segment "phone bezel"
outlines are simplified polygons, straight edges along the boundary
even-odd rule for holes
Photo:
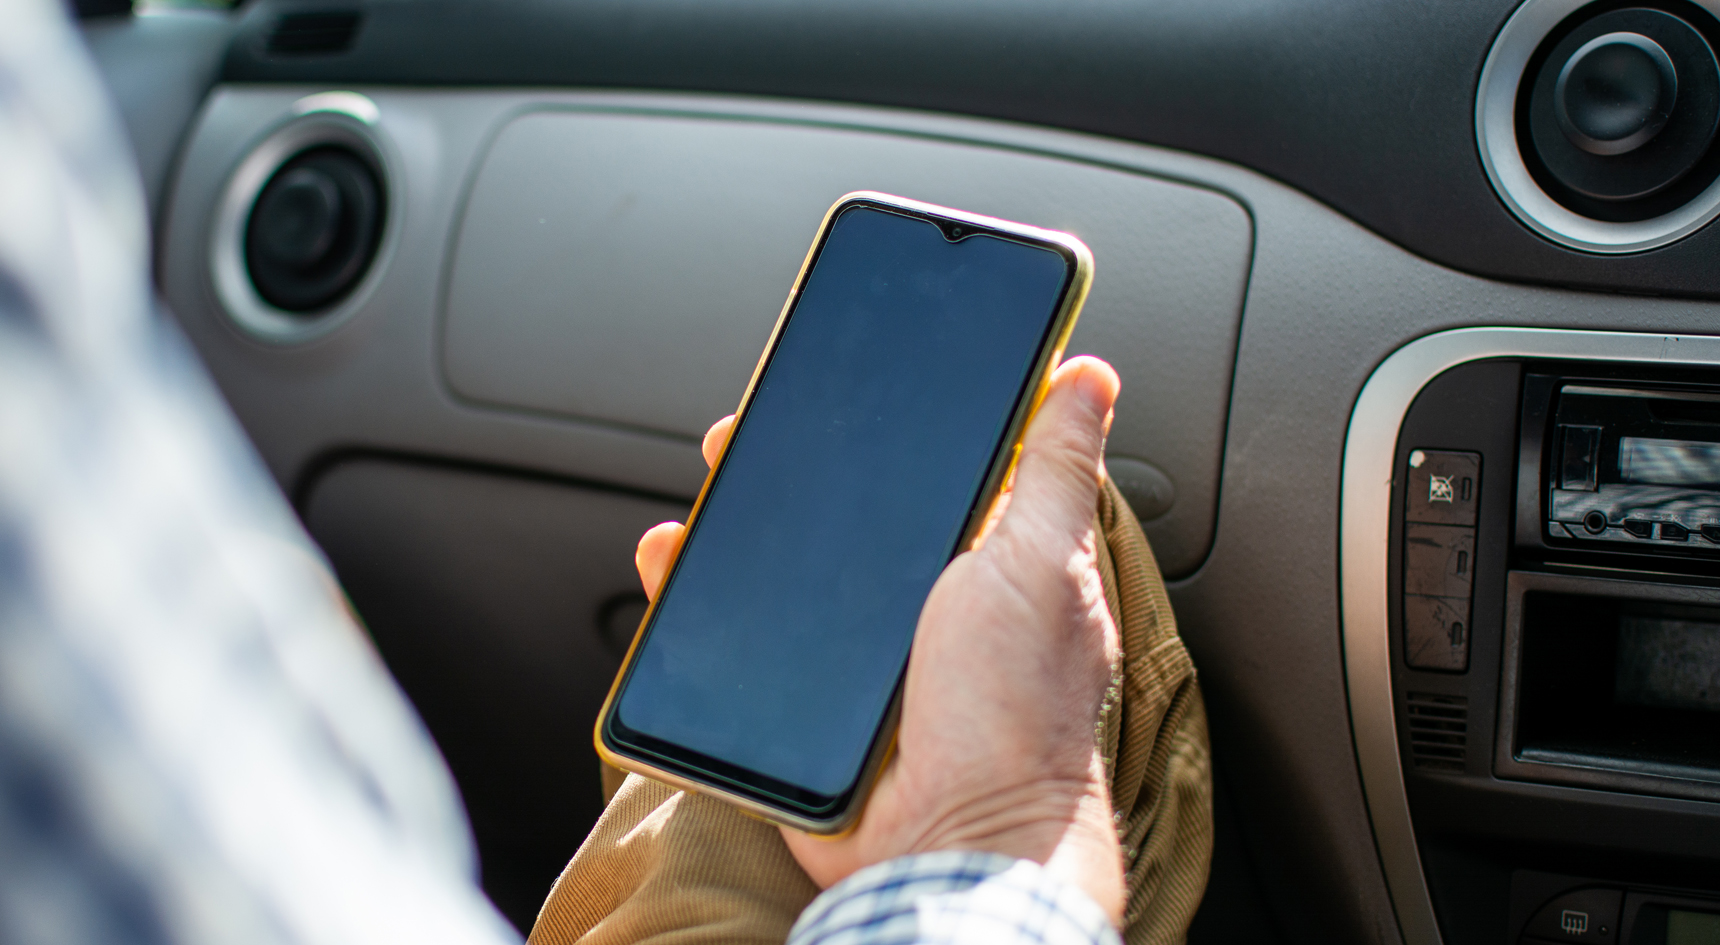
[[[877,192],[859,191],[842,196],[826,213],[742,397],[729,442],[746,418],[747,410],[837,219],[850,209],[862,207],[920,219],[937,226],[948,236],[951,225],[970,230],[959,239],[990,235],[1056,251],[1066,262],[1066,273],[1056,311],[1045,331],[1034,366],[1023,383],[1009,422],[995,447],[987,476],[970,511],[955,553],[970,547],[1018,458],[1024,429],[1047,392],[1052,370],[1060,361],[1092,283],[1093,257],[1086,245],[1072,235]],[[814,834],[839,835],[855,827],[871,788],[894,746],[904,672],[898,676],[893,694],[857,778],[842,794],[828,796],[816,794],[679,746],[663,743],[673,754],[650,745],[659,740],[627,728],[617,717],[618,698],[635,665],[635,658],[656,613],[655,599],[642,618],[593,728],[595,748],[602,761],[688,791],[718,796],[759,817]],[[688,518],[688,536],[727,458],[727,443],[711,467]],[[667,588],[681,560],[679,548],[661,585]]]

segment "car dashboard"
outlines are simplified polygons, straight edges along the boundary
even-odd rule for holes
[[[1212,877],[1191,941],[1682,945],[1679,916],[1720,914],[1720,433],[1720,147],[1714,147],[1720,3],[1477,0],[1428,6],[1361,2],[882,2],[681,4],[664,0],[256,0],[228,13],[166,10],[84,19],[84,33],[126,119],[154,216],[158,290],[336,571],[384,658],[433,731],[468,806],[490,896],[523,929],[603,806],[590,726],[644,608],[631,557],[639,533],[687,511],[704,478],[699,435],[736,405],[824,209],[845,192],[872,189],[1071,232],[1094,250],[1096,282],[1070,351],[1105,356],[1124,380],[1106,463],[1153,543],[1212,716],[1217,828]],[[1642,115],[1615,137],[1580,83],[1606,65],[1636,84]],[[296,200],[322,201],[330,231],[317,245],[270,245],[264,221]]]

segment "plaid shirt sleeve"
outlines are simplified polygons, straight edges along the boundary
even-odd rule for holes
[[[7,945],[372,945],[378,943],[518,945],[519,939],[477,887],[475,854],[457,791],[427,732],[344,606],[330,572],[185,342],[151,306],[145,202],[116,116],[60,0],[0,0],[0,509],[0,943]]]
[[[1028,860],[987,853],[956,851],[901,857],[861,870],[823,893],[806,909],[789,935],[788,945],[969,945],[1120,945],[1120,937],[1101,907],[1081,890]]]

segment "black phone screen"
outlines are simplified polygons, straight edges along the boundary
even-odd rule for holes
[[[982,233],[953,241],[932,221],[860,205],[840,213],[828,231],[685,542],[618,695],[608,731],[627,744],[814,810],[828,806],[855,786],[901,678],[920,611],[934,582],[955,553],[1054,321],[1075,264],[1057,249]]]

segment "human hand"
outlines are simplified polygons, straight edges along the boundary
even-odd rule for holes
[[[827,887],[861,868],[902,855],[946,850],[986,851],[1034,860],[1082,888],[1119,923],[1123,901],[1122,861],[1105,774],[1095,735],[1101,705],[1119,652],[1118,632],[1105,604],[1097,568],[1094,514],[1102,469],[1103,444],[1120,384],[1112,367],[1096,358],[1080,357],[1061,364],[1026,436],[1012,487],[998,502],[975,549],[956,557],[940,576],[921,613],[907,671],[896,747],[855,830],[834,840],[783,829],[784,838],[799,863],[818,884]],[[635,558],[646,592],[656,596],[685,528],[669,521],[645,533]],[[712,426],[702,445],[707,464],[715,461],[733,427],[732,415]]]

